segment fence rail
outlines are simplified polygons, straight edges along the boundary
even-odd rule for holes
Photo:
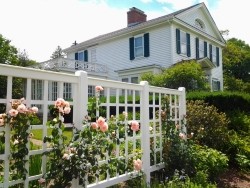
[[[8,111],[11,107],[9,102],[13,97],[13,93],[16,92],[15,84],[15,79],[20,78],[22,81],[22,96],[26,99],[28,107],[35,106],[41,107],[39,112],[43,122],[39,125],[31,125],[32,130],[42,130],[43,137],[47,135],[47,128],[46,123],[48,120],[49,106],[54,104],[54,100],[49,97],[51,92],[55,92],[58,99],[63,97],[66,90],[65,83],[70,84],[72,99],[69,101],[73,108],[73,122],[75,127],[81,129],[82,121],[87,114],[88,96],[88,87],[99,85],[104,88],[105,101],[99,107],[105,110],[105,115],[108,119],[112,115],[118,117],[121,111],[131,112],[131,118],[140,122],[141,128],[141,134],[130,138],[126,137],[122,140],[125,144],[125,150],[128,155],[134,155],[133,151],[129,153],[128,142],[135,147],[137,142],[140,143],[140,148],[142,151],[143,171],[146,176],[146,181],[150,183],[150,173],[164,167],[162,160],[162,154],[164,134],[161,121],[160,111],[162,107],[161,99],[167,95],[169,99],[170,114],[173,122],[181,124],[183,117],[186,113],[186,104],[185,88],[179,88],[178,90],[149,86],[147,82],[143,81],[138,84],[134,84],[115,81],[88,77],[86,72],[82,71],[75,72],[75,75],[49,71],[5,65],[0,65],[0,79],[7,82],[1,82],[0,101],[0,110]],[[5,143],[5,149],[0,154],[0,166],[3,166],[2,171],[0,167],[1,176],[0,181],[0,187],[7,188],[13,185],[22,183],[24,188],[31,187],[31,182],[37,181],[46,171],[46,156],[42,156],[41,173],[31,176],[29,172],[30,163],[26,165],[28,172],[27,176],[25,180],[20,180],[10,181],[9,166],[10,168],[10,135],[11,137],[10,126],[0,127],[0,135],[4,133]],[[130,179],[133,172],[127,172],[123,174],[117,174],[113,177],[109,177],[103,180],[98,180],[94,183],[88,185],[89,188],[105,187],[117,184],[117,183]],[[28,159],[32,156],[40,155],[49,149],[46,143],[42,144],[41,149],[32,150],[28,142],[29,149]],[[32,84],[34,80],[41,80],[41,87]],[[73,180],[72,187],[80,187],[77,180]],[[51,89],[51,82],[56,82],[56,91]],[[39,99],[34,98],[34,94],[41,95]],[[127,156],[120,156],[117,152],[116,157],[129,157]],[[151,126],[151,131],[148,130]]]

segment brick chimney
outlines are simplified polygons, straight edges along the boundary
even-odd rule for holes
[[[139,23],[146,22],[147,20],[147,16],[148,15],[144,14],[144,12],[134,7],[132,7],[132,9],[131,7],[127,13],[127,25],[128,27],[131,26],[135,25]]]

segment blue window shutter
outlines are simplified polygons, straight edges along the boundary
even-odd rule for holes
[[[129,38],[129,44],[130,56],[130,60],[134,60],[135,59],[134,52],[134,37],[130,37],[132,38]]]
[[[181,52],[180,39],[180,30],[178,29],[176,29],[176,50],[177,54],[180,54]]]
[[[88,62],[88,50],[85,50],[84,53],[84,61],[87,62]]]
[[[144,36],[144,57],[149,57],[150,55],[149,40],[149,33],[145,33]]]
[[[209,57],[212,62],[212,46],[213,45],[209,44],[209,54],[210,56]]]
[[[186,33],[187,43],[187,56],[190,57],[191,55],[190,41],[190,34],[188,33]]]
[[[76,52],[75,55],[75,60],[78,60],[78,52]]]
[[[78,63],[79,62],[75,61],[75,68],[77,71],[78,67]],[[75,60],[78,60],[78,52],[76,52],[75,55]]]
[[[197,36],[196,41],[196,59],[199,59],[199,38]]]
[[[216,47],[216,63],[218,67],[220,65],[219,58],[219,49],[220,48]]]
[[[204,41],[204,57],[207,57],[207,43],[208,42]]]

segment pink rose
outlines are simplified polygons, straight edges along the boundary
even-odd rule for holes
[[[62,158],[63,159],[69,160],[70,158],[69,154],[65,153],[64,154]]]
[[[92,122],[91,125],[91,126],[93,129],[97,129],[98,128],[98,124],[96,122]]]
[[[63,107],[65,104],[65,100],[61,98],[58,98],[55,102],[55,107]]]
[[[64,109],[64,113],[67,114],[69,114],[71,110],[71,108],[69,107],[65,107]]]
[[[44,185],[46,181],[44,178],[40,178],[38,181],[38,182],[40,185]]]
[[[98,92],[103,91],[103,87],[101,86],[96,86],[95,88],[96,92]]]
[[[136,171],[140,171],[142,168],[142,161],[139,159],[133,161],[134,168]]]
[[[100,127],[104,125],[105,121],[105,119],[101,116],[100,116],[97,121],[98,126]]]
[[[34,106],[31,108],[32,112],[37,113],[38,112],[38,108],[35,106]]]
[[[10,116],[15,117],[17,116],[18,112],[17,110],[13,109],[12,108],[9,112]]]
[[[100,129],[102,132],[106,132],[108,129],[108,124],[105,122],[101,127],[100,125]]]
[[[179,133],[179,137],[182,139],[185,139],[185,134],[183,133]]]
[[[0,127],[3,126],[4,126],[4,119],[0,119]]]
[[[139,129],[139,123],[138,122],[133,120],[132,122],[131,120],[131,130],[136,131],[140,130]]]
[[[64,103],[65,107],[70,107],[70,106],[69,102],[65,101]]]
[[[17,111],[20,113],[24,113],[26,110],[26,106],[24,104],[20,104],[17,108]]]

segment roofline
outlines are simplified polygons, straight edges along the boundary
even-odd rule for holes
[[[193,30],[194,28],[198,33],[198,29],[182,21],[175,17],[175,16],[192,9],[195,7],[200,6],[204,6],[209,14],[211,18],[213,18],[212,17],[209,12],[204,3],[201,3],[194,5],[177,11],[160,17],[149,20],[133,26],[127,27],[111,32],[101,35],[98,36],[73,46],[71,46],[65,49],[63,49],[63,52],[68,53],[73,51],[82,50],[82,49],[97,45],[101,42],[102,42],[126,35],[128,35],[133,32],[143,29],[147,29],[162,24],[166,22],[170,23],[173,21],[180,24],[180,23],[185,24],[188,28]],[[221,46],[225,46],[225,41],[221,34],[219,32],[219,35],[223,42],[221,42],[214,38],[214,43],[215,42],[220,43]],[[213,38],[213,37],[204,32],[202,32],[199,30],[203,35],[207,35],[207,37],[212,38]],[[216,24],[215,24],[213,19],[212,19],[214,26],[217,28]]]
[[[163,67],[157,64],[150,64],[152,65],[147,65],[138,67],[128,68],[129,69],[115,70],[114,72],[120,73],[133,70],[145,70],[145,68],[157,68],[161,69]]]

